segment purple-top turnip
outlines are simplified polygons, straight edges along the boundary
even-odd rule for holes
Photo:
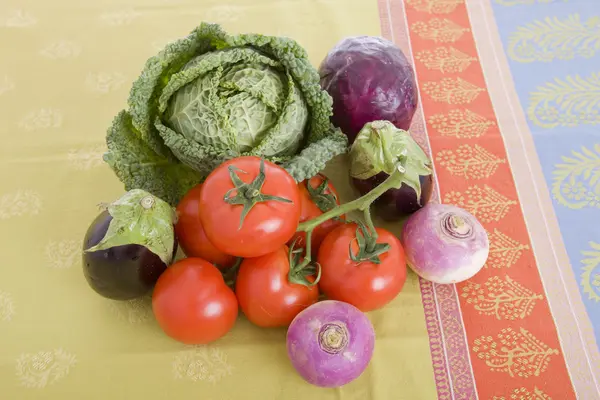
[[[408,265],[416,274],[425,279],[440,284],[455,284],[471,278],[482,269],[489,255],[489,240],[486,232],[482,225],[472,214],[461,208],[451,205],[430,203],[410,216],[404,225],[402,233],[402,240]]]
[[[300,312],[290,324],[287,334],[287,347],[288,355],[293,366],[305,381],[317,386],[330,388],[343,386],[359,377],[368,366],[373,355],[375,340],[375,334],[373,326],[367,316],[355,307],[345,302],[329,300],[316,303]]]

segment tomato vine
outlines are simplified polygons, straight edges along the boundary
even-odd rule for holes
[[[394,171],[385,181],[368,193],[361,197],[342,205],[330,209],[322,214],[308,221],[303,222],[298,225],[297,232],[306,232],[306,239],[305,256],[299,267],[302,268],[312,263],[311,250],[311,245],[312,233],[315,228],[326,221],[354,211],[359,211],[363,213],[365,221],[357,223],[359,227],[356,232],[359,250],[355,256],[349,249],[351,259],[358,262],[367,260],[375,263],[379,263],[379,255],[385,253],[389,248],[388,243],[377,243],[378,235],[371,217],[370,210],[372,203],[389,189],[398,188],[402,185],[404,174],[407,172],[404,166],[406,162],[406,155],[402,155]]]

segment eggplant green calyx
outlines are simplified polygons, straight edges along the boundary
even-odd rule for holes
[[[366,123],[359,133],[350,150],[350,173],[353,178],[364,180],[383,172],[391,175],[394,171],[398,162],[404,158],[404,165],[406,169],[402,182],[412,188],[417,193],[417,199],[421,198],[421,188],[419,176],[427,176],[432,174],[431,162],[421,147],[414,141],[409,132],[398,128],[389,121],[378,120]]]
[[[132,189],[114,202],[104,205],[105,208],[112,217],[107,232],[99,243],[84,251],[91,252],[108,249],[117,246],[135,244],[143,246],[158,256],[168,266],[172,261],[175,242],[174,229],[173,225],[176,219],[175,210],[165,201],[141,189]]]
[[[365,261],[369,261],[375,264],[380,264],[381,262],[379,256],[390,249],[390,245],[387,243],[377,243],[377,236],[375,231],[369,231],[365,224],[360,221],[356,221],[358,227],[356,231],[356,238],[358,247],[356,255],[352,252],[352,242],[349,246],[349,256],[352,261],[359,263]]]
[[[237,174],[237,172],[248,173],[232,165],[228,167],[229,174],[234,187],[227,192],[224,197],[224,201],[228,204],[233,205],[243,205],[243,209],[240,218],[239,230],[240,230],[247,215],[256,203],[270,201],[276,201],[288,203],[292,203],[291,200],[282,197],[262,194],[261,190],[266,178],[264,160],[260,160],[259,175],[250,183],[245,183]],[[235,195],[231,196],[234,191]]]
[[[288,275],[288,281],[293,284],[298,284],[310,287],[315,286],[319,283],[321,275],[321,269],[319,263],[314,263],[308,259],[302,260],[302,256],[305,251],[301,248],[294,248],[297,239],[291,245],[288,253],[290,269]],[[307,277],[309,276],[313,276],[317,275],[314,281],[310,282]],[[307,235],[308,244],[310,242],[311,238]],[[310,247],[305,253],[310,254]]]

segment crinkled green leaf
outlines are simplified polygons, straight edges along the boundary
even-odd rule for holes
[[[281,114],[277,118],[274,126],[267,132],[265,136],[248,154],[264,157],[273,157],[286,158],[295,155],[304,140],[304,131],[308,118],[308,111],[301,94],[297,88],[292,78],[288,74],[288,80],[287,85],[290,89],[283,105]]]
[[[172,205],[176,205],[186,192],[202,180],[203,175],[193,170],[180,162],[171,161],[156,154],[147,143],[142,140],[141,136],[133,126],[131,117],[126,111],[121,111],[115,118],[107,136],[108,152],[104,155],[104,159],[113,170],[117,176],[124,184],[125,190],[142,189],[166,201]]]
[[[285,162],[282,165],[291,176],[299,183],[316,175],[325,168],[327,162],[347,151],[347,137],[337,128],[332,130],[332,133],[316,142],[309,145],[300,152],[300,154]]]
[[[227,35],[219,25],[203,23],[186,37],[171,43],[147,61],[142,72],[133,85],[128,101],[126,139],[118,141],[112,139],[106,159],[127,187],[151,187],[167,197],[170,203],[180,199],[191,177],[200,180],[222,162],[241,155],[256,155],[284,166],[297,181],[315,176],[334,157],[347,151],[347,138],[331,125],[332,99],[320,86],[318,72],[311,64],[304,49],[292,39],[255,34]],[[134,153],[120,147],[126,145],[131,139],[143,151]],[[130,165],[145,165],[148,157],[153,167],[135,170]],[[143,172],[154,176],[142,177]],[[161,168],[156,168],[157,159]]]
[[[240,153],[250,150],[275,122],[278,116],[272,106],[279,107],[284,89],[280,75],[270,67],[282,68],[279,63],[250,48],[233,48],[203,54],[193,59],[179,72],[172,75],[169,82],[163,90],[159,99],[159,113],[166,113],[164,119],[175,134],[182,135],[188,140],[222,149],[233,149]],[[260,91],[261,87],[265,92]]]
[[[166,142],[173,135],[184,136],[181,140],[209,146],[221,151],[231,150],[241,154],[249,154],[265,157],[284,157],[294,155],[303,141],[308,114],[307,106],[291,76],[284,72],[280,63],[265,56],[252,48],[236,48],[208,52],[194,58],[179,72],[173,75],[159,97],[159,113],[164,113],[164,119],[170,130],[158,129]],[[191,165],[197,164],[201,160],[196,160]]]
[[[426,176],[431,174],[430,160],[418,144],[414,141],[409,132],[398,128],[388,121],[374,121],[366,124],[358,134],[350,150],[350,173],[352,177],[365,180],[382,172],[391,175],[401,160],[406,170],[402,181],[414,190],[420,199],[421,191],[419,176]]]
[[[108,249],[117,246],[135,244],[143,246],[158,256],[167,266],[171,263],[174,250],[174,227],[175,211],[170,205],[161,199],[141,189],[133,189],[114,202],[108,205],[107,211],[112,217],[106,233],[98,244],[86,250],[86,252],[91,252]]]
[[[205,25],[201,32],[197,31],[184,38],[170,43],[156,55],[148,59],[139,78],[133,83],[129,96],[128,103],[133,125],[140,133],[142,140],[147,143],[154,152],[164,157],[171,156],[169,148],[165,146],[154,125],[155,120],[158,115],[158,98],[172,75],[177,72],[196,55],[202,54],[210,50],[212,46],[211,41],[226,35],[218,25]]]

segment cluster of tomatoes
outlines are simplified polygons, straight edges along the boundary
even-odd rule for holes
[[[203,183],[190,190],[177,206],[178,220],[175,226],[176,239],[187,257],[171,265],[159,278],[153,292],[152,304],[156,319],[167,335],[179,341],[190,344],[202,344],[217,340],[233,328],[240,310],[250,322],[261,327],[287,327],[299,312],[318,301],[320,296],[349,303],[366,312],[382,307],[391,301],[402,290],[406,277],[406,267],[402,247],[398,239],[387,230],[377,228],[377,243],[387,243],[389,247],[374,260],[358,260],[355,256],[360,250],[359,225],[342,216],[330,219],[315,227],[311,235],[311,255],[305,254],[306,233],[298,230],[299,224],[317,217],[340,204],[336,190],[322,174],[298,184],[282,167],[257,157],[245,156],[225,162],[214,170]]]

